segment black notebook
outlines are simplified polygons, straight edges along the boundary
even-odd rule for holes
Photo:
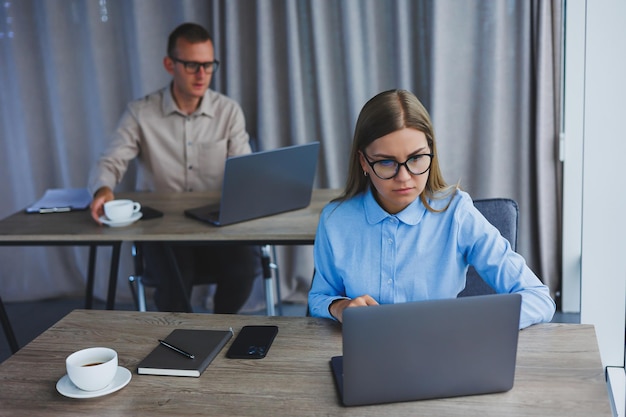
[[[194,356],[193,359],[177,351],[160,344],[138,364],[137,374],[184,376],[199,377],[232,336],[232,330],[207,330],[175,329],[164,339],[166,343]]]

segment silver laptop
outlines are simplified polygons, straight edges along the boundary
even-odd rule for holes
[[[185,215],[218,226],[222,226],[306,207],[310,204],[319,151],[319,142],[297,145],[228,158],[226,162],[220,203],[185,210]]]
[[[364,307],[347,308],[343,313],[343,355],[331,358],[331,365],[343,404],[348,406],[461,396],[508,391],[513,387],[518,340],[521,294],[496,294],[490,295]]]

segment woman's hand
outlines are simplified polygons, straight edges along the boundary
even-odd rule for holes
[[[363,295],[352,299],[340,299],[336,300],[330,305],[329,310],[332,316],[336,318],[339,322],[343,322],[343,312],[345,308],[352,307],[359,307],[373,305],[378,305],[378,302],[368,295]]]

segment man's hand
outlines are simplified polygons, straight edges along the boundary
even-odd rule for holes
[[[330,304],[329,310],[332,316],[334,316],[339,322],[343,322],[343,312],[345,308],[352,307],[356,307],[374,305],[378,305],[378,302],[368,295],[364,295],[351,299],[339,299]]]
[[[109,187],[101,187],[95,194],[93,199],[90,205],[91,215],[94,220],[99,224],[102,224],[99,218],[104,215],[104,209],[103,207],[106,202],[115,199],[114,195],[112,191]]]

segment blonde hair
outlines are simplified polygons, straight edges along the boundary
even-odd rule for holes
[[[426,136],[428,145],[433,156],[425,188],[419,197],[427,209],[434,212],[447,210],[449,203],[441,210],[436,210],[430,206],[429,201],[435,198],[445,198],[453,195],[459,185],[448,186],[445,181],[441,172],[433,127],[428,112],[415,95],[405,90],[390,90],[378,94],[369,100],[362,109],[357,120],[350,157],[348,177],[343,194],[334,201],[345,201],[367,190],[370,183],[369,177],[362,174],[359,159],[359,154],[364,151],[367,146],[377,139],[395,131],[405,128],[412,128],[423,132]]]

